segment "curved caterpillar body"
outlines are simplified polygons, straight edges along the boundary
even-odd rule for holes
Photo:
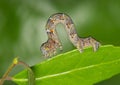
[[[88,46],[92,46],[94,51],[95,51],[99,48],[99,44],[100,45],[98,41],[97,41],[91,37],[85,38],[80,38],[77,34],[74,24],[71,18],[67,15],[63,13],[55,13],[57,14],[53,14],[52,17],[51,15],[47,22],[46,27],[46,31],[48,36],[48,40],[44,43],[42,44],[40,48],[42,52],[45,57],[49,57],[56,53],[57,48],[61,48],[59,49],[62,50],[62,45],[60,40],[59,39],[56,29],[56,25],[59,23],[60,23],[64,24],[65,28],[70,40],[77,49],[81,52],[83,52],[83,48]]]

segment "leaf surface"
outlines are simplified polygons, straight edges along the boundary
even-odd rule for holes
[[[32,67],[31,67],[35,74],[36,80],[36,85],[92,85],[103,80],[110,78],[115,75],[119,73],[120,73],[120,47],[116,47],[109,45],[105,45],[107,46],[101,46],[99,50],[97,52],[93,52],[91,48],[89,48],[85,49],[83,53],[81,53],[77,50],[75,50],[62,54],[56,56],[52,58],[46,60]],[[13,81],[17,83],[19,85],[27,85],[27,72],[26,70],[17,74],[13,77]]]

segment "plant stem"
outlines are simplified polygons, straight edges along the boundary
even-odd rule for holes
[[[5,73],[0,81],[0,85],[3,85],[4,81],[7,80],[12,80],[12,78],[7,76],[9,75],[9,74],[16,65],[20,64],[24,66],[26,69],[27,67],[28,73],[28,85],[35,85],[35,79],[34,74],[30,67],[28,67],[30,66],[25,63],[26,62],[18,61],[18,58],[15,58],[13,61],[13,62],[9,67]]]
[[[19,61],[18,64],[20,64],[24,66],[24,67],[28,69],[28,85],[35,85],[35,77],[33,72],[29,66],[30,65],[28,65],[25,63],[21,61]]]
[[[16,65],[18,62],[16,61],[17,59],[16,57],[13,61],[13,62],[9,67],[5,73],[0,81],[0,85],[3,85],[4,82],[11,71]]]

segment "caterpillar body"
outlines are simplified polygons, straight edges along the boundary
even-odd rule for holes
[[[68,35],[70,40],[75,47],[81,52],[83,52],[83,48],[85,47],[92,46],[94,51],[97,51],[99,47],[100,43],[93,38],[91,37],[83,38],[79,37],[76,31],[74,24],[72,20],[67,14],[61,13],[58,13],[51,15],[48,20],[46,24],[46,31],[48,36],[48,40],[44,43],[42,44],[40,48],[42,52],[43,56],[45,56],[47,59],[47,57],[51,57],[51,56],[56,54],[56,51],[58,47],[61,51],[62,49],[62,45],[57,33],[56,29],[56,25],[59,23],[62,23],[65,27],[65,29]]]

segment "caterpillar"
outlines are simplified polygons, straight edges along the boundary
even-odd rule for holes
[[[44,43],[42,44],[40,48],[44,57],[46,58],[51,57],[51,56],[56,54],[56,51],[58,47],[61,50],[63,50],[62,45],[57,33],[56,28],[56,27],[58,23],[62,23],[65,27],[64,27],[67,33],[70,40],[75,47],[82,53],[84,48],[85,47],[92,46],[94,51],[97,51],[100,45],[100,43],[93,38],[91,37],[83,38],[79,37],[77,33],[73,22],[71,18],[67,14],[63,13],[58,13],[51,15],[48,20],[46,24],[46,31],[48,36],[48,40]]]

